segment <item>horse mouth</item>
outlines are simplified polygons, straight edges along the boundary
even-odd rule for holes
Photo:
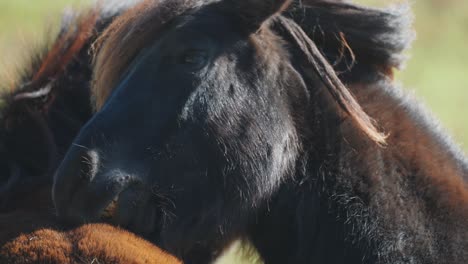
[[[153,240],[158,237],[162,227],[161,220],[163,216],[159,203],[153,199],[149,198],[150,194],[137,186],[133,186],[126,189],[116,195],[113,199],[109,201],[106,207],[99,212],[99,221],[126,229],[146,239]]]
[[[118,196],[112,200],[109,204],[102,212],[100,216],[100,220],[107,223],[111,223],[115,220],[117,212],[118,204]]]
[[[116,225],[121,225],[122,214],[130,214],[134,211],[130,205],[137,207],[141,204],[145,203],[145,191],[141,182],[135,176],[126,174],[119,171],[113,171],[107,176],[113,180],[111,180],[97,189],[103,194],[100,198],[102,202],[101,206],[97,212],[97,218],[100,221]],[[95,195],[99,196],[101,195],[97,194]]]

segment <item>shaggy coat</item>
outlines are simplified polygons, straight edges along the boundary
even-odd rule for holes
[[[92,95],[96,114],[82,129],[54,176],[53,197],[59,216],[72,223],[98,220],[109,204],[117,204],[115,222],[149,239],[189,263],[207,263],[216,257],[234,240],[240,238],[251,240],[266,263],[465,263],[468,256],[468,190],[467,186],[468,162],[464,155],[421,107],[392,81],[392,71],[402,63],[402,53],[412,40],[407,6],[387,10],[367,8],[341,1],[231,0],[167,0],[163,1],[145,1],[116,19],[99,39],[93,73]]]
[[[112,226],[103,224],[90,224],[70,229],[64,229],[57,221],[55,217],[50,211],[51,205],[44,197],[50,198],[48,194],[43,197],[28,197],[36,201],[30,201],[36,204],[40,198],[42,206],[48,205],[47,209],[31,208],[18,208],[14,211],[0,214],[0,259],[0,264],[28,264],[100,263],[106,263],[125,264],[129,263],[140,264],[181,264],[181,262],[145,240],[133,234]],[[46,189],[47,193],[51,190]]]

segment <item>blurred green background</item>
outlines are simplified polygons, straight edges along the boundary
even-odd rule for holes
[[[468,5],[468,0],[419,0],[411,1],[415,16],[415,27],[417,34],[417,39],[409,52],[410,58],[406,68],[398,74],[398,78],[408,90],[412,91],[440,118],[442,123],[459,144],[468,152]],[[2,82],[11,82],[15,75],[15,68],[19,67],[27,57],[31,50],[38,46],[47,34],[53,34],[60,20],[62,11],[68,6],[78,7],[88,4],[91,0],[0,0],[0,74]],[[384,0],[359,0],[358,2],[379,6],[387,5],[396,1]],[[235,258],[231,255],[219,263],[250,263]]]

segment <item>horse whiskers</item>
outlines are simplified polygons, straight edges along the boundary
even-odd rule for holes
[[[160,191],[161,190],[156,190],[153,188],[151,188],[151,194],[155,196],[153,196],[158,207],[164,208],[168,208],[175,209],[176,207],[175,203],[168,194],[165,194]]]
[[[78,144],[76,143],[72,143],[72,145],[86,150],[91,150],[91,149],[83,145]]]

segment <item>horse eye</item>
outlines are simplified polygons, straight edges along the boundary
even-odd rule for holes
[[[180,59],[180,63],[182,64],[189,65],[194,67],[199,68],[203,67],[205,65],[207,61],[207,57],[208,57],[206,52],[201,50],[189,50],[182,55]]]

